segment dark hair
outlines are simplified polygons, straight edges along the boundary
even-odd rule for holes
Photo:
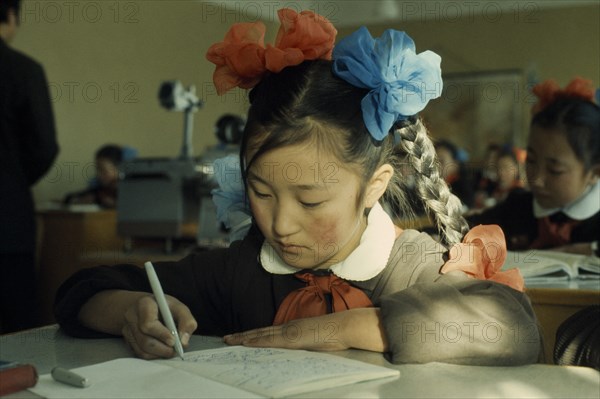
[[[108,144],[101,147],[95,154],[96,159],[102,158],[107,159],[111,161],[116,165],[120,164],[123,158],[123,151],[121,147],[117,145],[112,144]]]
[[[8,16],[9,10],[13,10],[18,20],[20,11],[20,0],[0,0],[0,23],[4,23],[8,22]]]
[[[538,113],[534,115],[530,126],[537,126],[546,129],[557,129],[564,132],[567,140],[578,159],[583,163],[585,171],[589,171],[594,165],[600,164],[600,107],[590,101],[578,98],[566,97],[561,97]]]
[[[304,143],[314,143],[330,153],[362,177],[362,189],[358,201],[362,201],[366,184],[380,166],[390,163],[395,172],[382,199],[383,206],[397,211],[393,216],[407,218],[415,215],[408,197],[409,188],[400,173],[401,162],[408,162],[416,173],[418,191],[426,209],[433,212],[447,243],[459,242],[467,228],[466,222],[460,215],[460,200],[452,195],[437,170],[435,152],[426,130],[420,120],[413,118],[410,124],[396,125],[381,142],[375,141],[369,133],[363,121],[361,102],[369,90],[356,87],[333,75],[331,61],[316,60],[285,68],[279,73],[266,75],[249,94],[251,104],[241,145],[240,158],[244,183],[251,164],[262,155],[276,148]],[[401,138],[401,151],[397,151],[394,142],[394,130]],[[251,159],[244,161],[249,149],[255,151]],[[400,153],[404,154],[404,160],[399,157]]]
[[[501,150],[501,146],[499,144],[495,143],[491,143],[487,146],[486,150],[489,154],[489,152],[494,152],[499,151]]]

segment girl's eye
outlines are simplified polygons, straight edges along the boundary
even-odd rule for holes
[[[262,193],[253,188],[252,191],[254,192],[255,196],[262,199],[270,197],[270,195],[265,193]]]
[[[302,206],[309,209],[314,208],[315,208],[321,204],[323,203],[321,202],[312,203],[302,202],[302,201],[300,202]]]
[[[561,170],[549,170],[548,173],[550,173],[552,175],[559,175],[565,172]]]

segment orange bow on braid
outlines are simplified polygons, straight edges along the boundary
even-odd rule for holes
[[[559,98],[579,98],[590,101],[593,101],[594,97],[594,89],[591,81],[576,76],[564,89],[561,89],[555,80],[550,79],[542,82],[534,86],[532,89],[533,94],[538,97],[538,101],[532,108],[532,113],[535,114],[541,111]]]
[[[470,230],[463,239],[463,243],[455,244],[450,250],[449,259],[443,266],[440,271],[443,274],[456,270],[459,270],[474,278],[482,280],[490,280],[507,285],[516,290],[524,292],[524,280],[519,270],[515,268],[504,271],[500,271],[507,257],[507,252],[504,234],[499,226],[495,225],[479,225]]]
[[[282,9],[277,12],[281,25],[276,38],[275,45],[264,45],[265,26],[262,22],[234,24],[227,33],[223,42],[213,44],[208,50],[206,56],[208,60],[216,65],[213,80],[218,94],[221,95],[235,87],[247,89],[254,87],[260,80],[266,71],[278,73],[285,67],[299,64],[306,60],[323,59],[331,59],[332,51],[337,33],[331,22],[324,17],[309,11],[303,11],[299,14],[292,9]]]

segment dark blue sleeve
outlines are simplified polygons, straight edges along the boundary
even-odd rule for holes
[[[232,243],[229,248],[200,251],[174,262],[155,262],[154,266],[165,293],[176,298],[189,307],[198,324],[196,333],[206,335],[221,335],[271,324],[276,308],[283,298],[297,283],[293,276],[275,276],[263,270],[257,259],[263,239],[253,228],[244,240]],[[57,293],[55,301],[55,317],[66,333],[80,337],[99,337],[105,335],[82,326],[78,319],[79,310],[93,296],[100,291],[112,289],[151,292],[145,271],[141,266],[123,264],[112,266],[100,266],[79,271],[62,284]]]

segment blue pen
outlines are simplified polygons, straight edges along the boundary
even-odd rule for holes
[[[171,313],[159,280],[157,275],[151,262],[145,262],[145,269],[156,300],[163,320],[166,326],[174,337],[175,341],[174,347],[176,352],[182,360],[184,359],[183,354],[183,349],[181,341]]]

